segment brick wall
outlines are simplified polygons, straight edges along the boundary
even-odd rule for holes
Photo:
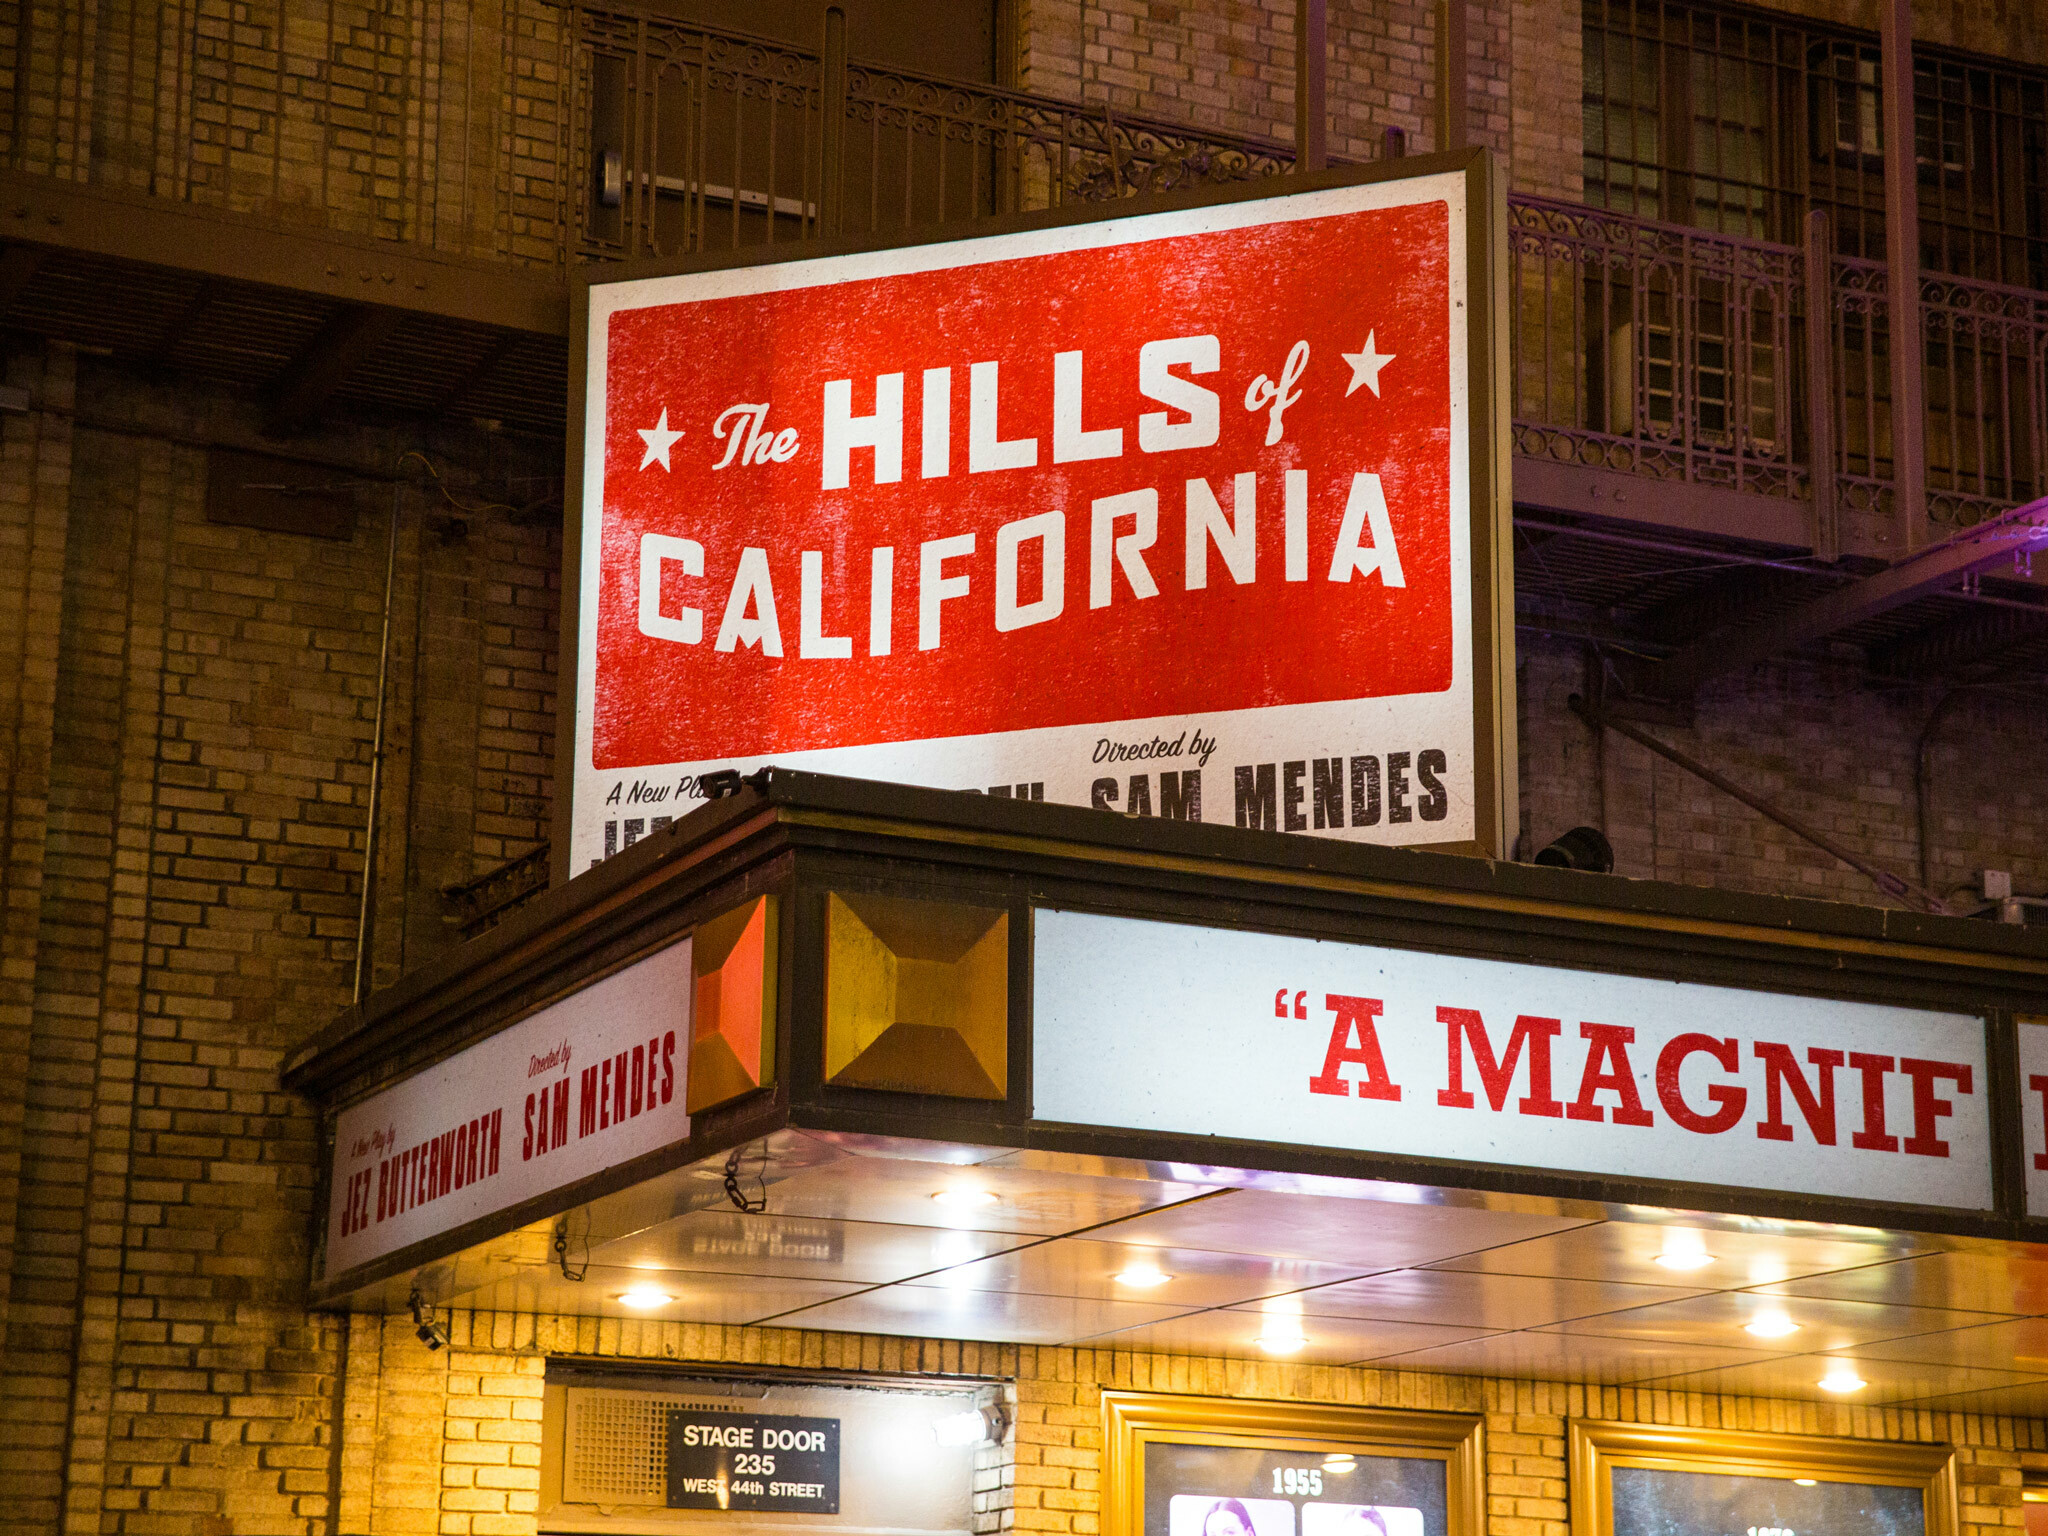
[[[1022,84],[1028,90],[1108,105],[1117,111],[1291,142],[1294,134],[1295,61],[1293,0],[1029,0],[1020,7]],[[1401,127],[1416,153],[1434,146],[1435,0],[1333,0],[1327,10],[1329,147],[1332,157],[1357,161],[1378,157],[1384,128]],[[1469,111],[1473,139],[1508,150],[1509,9],[1497,0],[1473,0],[1469,7]]]
[[[2038,760],[2048,747],[2048,711],[2035,693],[1992,685],[1949,693],[1939,685],[1878,686],[1849,665],[1782,661],[1703,687],[1689,724],[1637,723],[1647,731],[1862,855],[1916,881],[1922,870],[1916,774],[1922,736],[1931,718],[1927,884],[1966,901],[1983,868],[2009,869],[2021,894],[2048,893],[2048,786],[2011,765]],[[1601,826],[1615,847],[1618,874],[1728,889],[1885,905],[1867,877],[1643,747],[1611,732],[1597,735],[1566,706],[1570,694],[1590,692],[1585,652],[1526,633],[1519,636],[1523,846],[1530,853],[1575,824]]]
[[[16,168],[351,233],[412,241],[447,251],[553,263],[561,259],[559,191],[566,177],[564,85],[567,41],[561,8],[538,0],[485,0],[392,7],[339,0],[208,0],[168,7],[146,0],[106,0],[94,5],[26,4],[0,34],[0,162]]]
[[[409,1321],[357,1319],[354,1328],[379,1340],[377,1377],[350,1378],[367,1402],[378,1458],[360,1463],[344,1490],[345,1528],[386,1536],[529,1536],[537,1529],[545,1358],[549,1353],[634,1362],[753,1364],[842,1371],[932,1373],[1004,1378],[1014,1382],[1015,1420],[998,1488],[982,1498],[998,1529],[1099,1536],[1102,1498],[1102,1390],[1132,1390],[1484,1414],[1487,1438],[1485,1536],[1567,1536],[1566,1420],[1573,1418],[1956,1444],[1962,1536],[2006,1536],[2024,1527],[2020,1486],[2023,1467],[2048,1468],[2048,1424],[2020,1419],[1369,1369],[644,1321],[457,1312],[448,1349],[431,1353],[413,1338]]]
[[[0,539],[14,591],[0,607],[7,885],[0,990],[0,1277],[5,1345],[0,1361],[0,1531],[266,1532],[321,1529],[331,1510],[346,1320],[307,1314],[303,1299],[316,1149],[311,1110],[276,1085],[284,1054],[346,1005],[354,960],[392,469],[403,441],[360,430],[294,446],[375,478],[351,541],[268,533],[206,521],[207,440],[256,446],[253,410],[221,397],[143,389],[55,350],[12,371],[40,409],[0,425]],[[431,446],[469,512],[416,485],[403,490],[376,956],[383,980],[456,941],[438,891],[545,839],[558,530],[474,506],[526,460],[482,439]]]

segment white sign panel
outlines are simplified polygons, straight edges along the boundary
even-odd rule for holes
[[[765,764],[1380,843],[1474,840],[1495,770],[1474,721],[1496,681],[1473,647],[1474,533],[1470,468],[1474,390],[1468,332],[1466,179],[1438,174],[900,249],[596,284],[589,296],[571,858],[583,870],[691,808],[710,773]]]
[[[1042,1120],[1978,1210],[1992,1207],[1983,1020],[1972,1016],[1058,911],[1037,912],[1034,946],[1034,1115]]]
[[[684,1080],[689,1050],[693,986],[692,943],[687,938],[539,1011],[513,1026],[341,1113],[337,1124],[325,1273],[335,1275],[688,1137]]]
[[[2023,1153],[2027,1212],[2033,1217],[2048,1216],[2048,1022],[2020,1021],[2017,1027]]]

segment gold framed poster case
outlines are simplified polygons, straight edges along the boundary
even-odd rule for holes
[[[1158,1442],[1322,1454],[1341,1453],[1439,1460],[1445,1464],[1447,1536],[1483,1536],[1483,1417],[1476,1415],[1136,1392],[1103,1393],[1104,1436],[1103,1536],[1144,1536],[1145,1447]]]
[[[1954,1447],[1945,1444],[1907,1443],[1819,1436],[1574,1420],[1567,1427],[1571,1536],[1614,1536],[1612,1472],[1619,1467],[1914,1488],[1922,1493],[1924,1536],[1959,1536]]]

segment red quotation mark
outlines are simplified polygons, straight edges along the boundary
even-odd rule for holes
[[[1293,1011],[1291,1016],[1295,1019],[1306,1020],[1308,1016],[1305,1004],[1307,994],[1306,990],[1297,990],[1294,995]],[[1283,1019],[1290,1017],[1287,1002],[1288,988],[1283,986],[1276,994],[1274,1016]]]

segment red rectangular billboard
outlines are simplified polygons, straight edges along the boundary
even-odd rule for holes
[[[709,773],[766,764],[1384,843],[1489,842],[1496,739],[1477,719],[1498,697],[1492,654],[1475,655],[1474,606],[1492,601],[1491,509],[1474,514],[1474,430],[1490,430],[1492,378],[1475,378],[1472,174],[1451,170],[913,246],[590,284],[588,292],[570,867],[583,870],[693,806]]]

